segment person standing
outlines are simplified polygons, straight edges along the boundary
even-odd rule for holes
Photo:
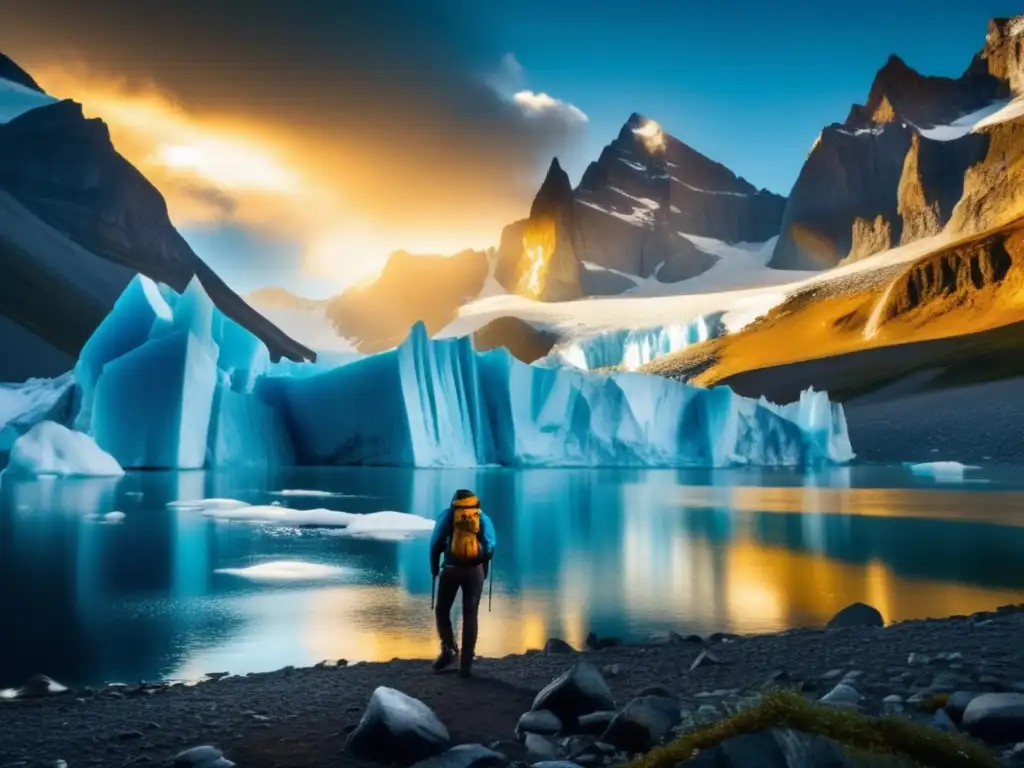
[[[478,632],[478,609],[495,550],[496,540],[493,524],[488,516],[481,511],[479,499],[470,490],[460,489],[455,494],[450,505],[436,521],[430,541],[430,564],[432,577],[439,578],[435,618],[437,631],[441,642],[441,652],[433,664],[434,671],[443,671],[459,658],[459,674],[464,677],[470,676]],[[455,639],[451,615],[456,596],[461,591],[462,597],[463,627],[461,657]]]

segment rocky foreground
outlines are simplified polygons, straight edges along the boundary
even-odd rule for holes
[[[591,648],[580,653],[553,639],[545,650],[477,662],[474,679],[432,673],[426,661],[338,664],[211,680],[191,686],[158,683],[65,691],[44,677],[28,681],[16,699],[0,702],[0,768],[43,766],[117,766],[159,764],[213,768],[417,764],[438,768],[472,768],[565,761],[588,768],[619,765],[683,732],[755,704],[765,690],[782,686],[800,692],[804,697],[873,714],[900,714],[944,732],[965,731],[1007,766],[1024,762],[1024,606],[950,619],[906,622],[882,629],[875,609],[859,605],[837,616],[830,628],[746,637],[716,635],[706,639],[669,635],[648,646],[622,646],[590,637]],[[718,754],[716,765],[818,766],[839,764],[822,749],[791,750],[792,744],[777,731],[765,735],[754,764],[737,758],[743,749]]]

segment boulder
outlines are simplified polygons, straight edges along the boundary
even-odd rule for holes
[[[860,693],[853,687],[845,683],[840,683],[819,700],[824,704],[847,706],[858,706],[861,699]]]
[[[947,714],[954,723],[959,726],[962,722],[964,713],[971,701],[981,695],[977,692],[965,691],[961,690],[953,693],[949,698],[945,706],[945,710]]]
[[[501,753],[479,744],[463,744],[454,747],[442,753],[416,763],[414,768],[501,768],[508,765],[510,761],[508,757]]]
[[[604,732],[618,714],[612,710],[600,711],[579,717],[577,725],[577,729],[580,733],[594,735],[598,735]]]
[[[210,764],[223,758],[223,754],[221,750],[213,746],[207,745],[202,745],[185,750],[176,755],[173,760],[173,765],[177,768],[196,768]]]
[[[401,762],[412,763],[440,754],[451,746],[448,730],[426,704],[395,689],[381,686],[374,691],[359,723],[346,742],[345,750],[356,756],[387,763]]]
[[[16,690],[15,698],[36,698],[59,694],[67,692],[68,688],[45,675],[41,674],[36,674],[28,678],[21,687]]]
[[[601,650],[618,646],[621,642],[616,638],[601,638],[595,632],[590,632],[585,641],[586,647],[591,650]]]
[[[1016,693],[986,693],[978,696],[971,700],[966,707],[962,719],[962,728],[973,736],[994,744],[1003,744],[1024,741],[1024,694]]]
[[[552,735],[560,732],[563,728],[561,720],[549,710],[537,710],[524,713],[519,720],[516,729],[516,737],[523,738],[525,734],[530,733],[545,735]]]
[[[857,764],[837,743],[819,736],[788,730],[775,729],[735,736],[699,753],[694,757],[678,765],[688,768],[773,768],[819,768],[824,765],[833,768],[853,768]]]
[[[576,653],[576,650],[567,642],[559,638],[549,638],[545,644],[544,648],[544,652],[548,653],[567,654]]]
[[[615,709],[615,703],[607,684],[599,671],[591,664],[585,661],[580,661],[541,690],[534,701],[531,711],[549,710],[557,716],[564,725],[574,725],[581,716],[600,711]]]
[[[610,724],[599,740],[629,752],[638,752],[647,751],[662,741],[674,727],[681,723],[680,705],[675,699],[658,696],[644,696],[631,700]]]
[[[833,629],[859,626],[884,627],[884,620],[880,612],[872,606],[857,602],[846,607],[834,615],[827,624],[827,628]]]
[[[528,733],[524,740],[527,751],[527,759],[532,762],[541,761],[554,761],[563,759],[567,754],[563,746],[549,737],[538,734]]]

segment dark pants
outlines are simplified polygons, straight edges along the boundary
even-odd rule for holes
[[[463,614],[462,659],[468,663],[473,659],[478,633],[478,611],[485,581],[483,565],[455,566],[442,568],[439,577],[438,595],[435,614],[437,630],[444,647],[455,648],[454,632],[450,614],[457,594],[461,589]]]

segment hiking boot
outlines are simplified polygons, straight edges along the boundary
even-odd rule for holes
[[[442,646],[441,652],[433,663],[433,670],[439,672],[450,666],[458,657],[458,650]]]
[[[467,678],[471,677],[471,673],[472,657],[467,658],[464,654],[460,660],[459,676],[463,678]]]

